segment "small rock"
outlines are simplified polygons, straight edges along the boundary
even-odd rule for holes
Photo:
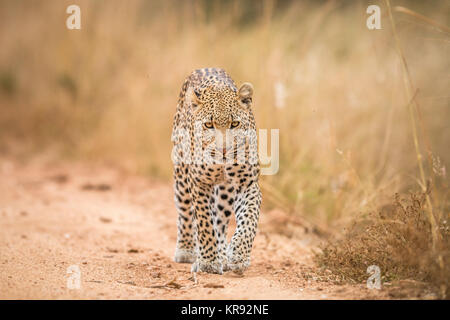
[[[220,284],[208,283],[209,284],[205,284],[204,287],[205,288],[224,288],[224,286]]]
[[[83,190],[91,190],[95,189],[95,186],[93,184],[87,183],[81,186],[82,191]]]
[[[98,184],[86,183],[81,186],[81,189],[84,190],[88,191],[89,190],[103,191],[107,191],[112,189],[110,185],[104,183]]]
[[[68,182],[69,178],[67,175],[63,174],[57,174],[57,175],[50,177],[50,180],[54,181],[54,182],[59,184],[63,184],[67,182]]]
[[[110,185],[106,184],[101,184],[97,185],[97,190],[100,191],[108,191],[112,189]]]
[[[104,223],[111,223],[112,221],[112,219],[104,217],[100,217],[100,221]]]

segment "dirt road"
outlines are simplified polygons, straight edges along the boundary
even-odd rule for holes
[[[312,251],[318,240],[278,211],[263,212],[259,230],[252,255],[252,266],[242,277],[229,272],[222,275],[198,274],[196,283],[190,272],[190,265],[174,263],[172,259],[176,240],[176,214],[172,200],[173,196],[170,185],[123,173],[118,169],[39,160],[20,164],[16,161],[0,158],[0,299],[343,299],[386,298],[386,292],[366,289],[364,285],[335,285],[316,277],[312,260]],[[80,270],[80,288],[68,289],[67,282],[71,265]]]

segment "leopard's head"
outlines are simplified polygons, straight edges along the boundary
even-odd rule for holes
[[[249,83],[243,83],[238,90],[233,86],[220,84],[202,88],[189,88],[186,97],[191,105],[196,140],[201,132],[201,141],[202,151],[208,151],[213,157],[218,154],[224,157],[230,153],[236,153],[238,149],[246,143],[246,139],[243,135],[247,134],[249,130],[254,130],[254,120],[252,110],[252,106],[253,86]]]

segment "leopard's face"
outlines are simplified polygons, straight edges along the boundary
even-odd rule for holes
[[[194,130],[195,134],[194,138],[201,146],[203,152],[209,154],[213,157],[225,157],[229,154],[237,153],[235,152],[246,143],[245,136],[250,129],[254,129],[253,115],[251,110],[253,89],[252,85],[248,83],[244,83],[237,92],[233,87],[225,86],[213,87],[197,90],[191,89],[188,93],[190,97],[193,111]]]

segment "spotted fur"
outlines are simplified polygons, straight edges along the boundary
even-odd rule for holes
[[[175,202],[178,213],[178,232],[175,256],[174,261],[182,263],[193,263],[192,270],[220,274],[224,271],[231,270],[240,273],[249,267],[252,246],[256,234],[261,202],[261,194],[258,182],[260,170],[257,153],[251,151],[252,146],[256,146],[256,134],[244,140],[240,135],[247,131],[256,132],[255,120],[252,111],[252,102],[253,86],[248,83],[242,84],[238,90],[233,80],[224,70],[216,68],[206,68],[194,71],[185,81],[181,90],[173,125],[174,158],[179,160],[189,153],[192,157],[190,162],[185,160],[177,161],[174,165],[174,180]],[[227,231],[230,218],[234,212],[236,217],[236,230],[229,243],[227,243]],[[222,161],[214,161],[206,164],[202,162],[205,152]],[[233,132],[233,139],[221,141],[216,137],[220,133],[225,136],[226,132]],[[239,146],[244,150],[244,161],[237,161]],[[187,135],[191,138],[188,144],[180,142]],[[200,155],[195,153],[196,145],[203,151]],[[194,132],[202,132],[201,140],[196,136]]]

